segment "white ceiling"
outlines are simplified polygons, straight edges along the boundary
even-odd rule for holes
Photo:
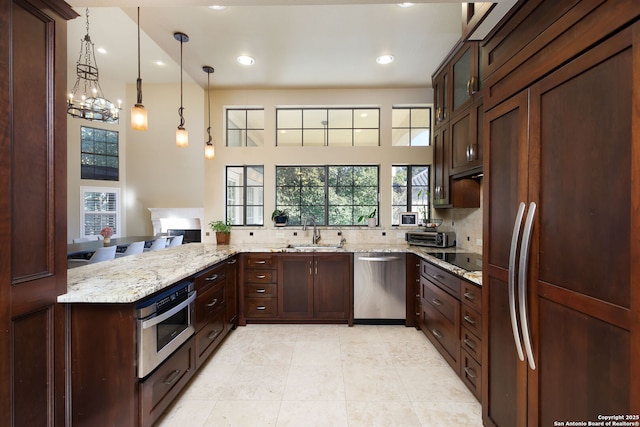
[[[172,36],[176,30],[187,34],[191,40],[183,45],[184,82],[194,80],[205,88],[208,76],[201,67],[208,64],[216,69],[211,78],[212,87],[219,88],[431,87],[430,76],[461,36],[461,7],[459,2],[419,3],[410,8],[400,8],[393,2],[378,0],[242,0],[226,1],[230,5],[225,11],[214,11],[205,6],[211,2],[200,0],[183,0],[177,8],[175,0],[72,0],[68,1],[81,16],[68,24],[68,56],[69,70],[75,69],[81,40],[86,33],[85,7],[89,7],[89,33],[94,44],[107,50],[106,54],[96,54],[100,78],[135,83],[137,76],[137,6],[140,5],[142,79],[144,83],[179,82],[180,43]],[[235,61],[239,54],[251,55],[257,62],[252,66],[242,66]],[[392,64],[381,66],[374,61],[380,54],[393,54],[396,59]],[[156,65],[155,60],[163,60],[165,66]]]

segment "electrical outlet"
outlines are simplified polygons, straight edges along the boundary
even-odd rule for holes
[[[205,236],[210,236],[210,233],[207,231],[205,234]]]
[[[284,233],[282,232],[277,232],[276,234],[276,238],[280,238],[278,239],[284,238]]]
[[[482,239],[476,239],[476,245],[478,246],[482,246],[483,242],[482,243]]]

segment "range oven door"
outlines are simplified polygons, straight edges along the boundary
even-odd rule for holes
[[[138,342],[138,378],[144,378],[150,373],[195,333],[194,320],[194,313],[196,293],[193,289],[193,282],[188,281],[180,284],[138,306],[137,336]]]

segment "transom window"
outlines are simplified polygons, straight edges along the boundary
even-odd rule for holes
[[[430,166],[426,165],[409,165],[405,166],[392,166],[392,225],[399,225],[399,214],[402,212],[419,212],[419,223],[430,218],[431,207],[429,194],[430,182]]]
[[[89,127],[81,126],[81,179],[88,179],[114,181],[119,181],[119,133],[115,131],[101,129]]]
[[[80,233],[83,237],[99,235],[102,228],[109,226],[113,229],[113,237],[117,237],[122,233],[119,233],[120,219],[119,221],[120,189],[116,188],[81,187],[81,226]]]
[[[379,166],[326,166],[276,166],[276,208],[287,211],[289,216],[288,224],[293,225],[302,225],[309,218],[313,218],[318,225],[340,226],[349,225],[366,225],[366,222],[357,223],[361,216],[368,216],[372,211],[378,212],[379,195]]]
[[[255,147],[264,145],[264,108],[226,108],[226,145],[229,147]]]
[[[392,146],[429,146],[431,137],[431,107],[393,107],[392,112]]]
[[[276,112],[276,145],[281,146],[376,146],[380,145],[380,112],[379,108],[278,108]]]
[[[227,195],[226,200],[226,209],[227,220],[233,225],[264,225],[264,167],[255,165],[253,166],[226,166]]]

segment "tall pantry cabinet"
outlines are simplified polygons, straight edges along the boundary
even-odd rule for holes
[[[531,1],[520,3],[515,13],[485,45],[486,64],[493,73],[486,81],[484,191],[483,306],[485,310],[483,330],[483,422],[489,426],[550,426],[556,421],[598,421],[598,415],[636,415],[640,414],[640,75],[640,2],[582,1],[567,2]],[[499,64],[508,52],[512,60]]]
[[[64,310],[56,302],[56,296],[66,291],[66,21],[77,16],[70,6],[59,0],[0,0],[0,379],[0,424],[16,426],[65,425]]]

